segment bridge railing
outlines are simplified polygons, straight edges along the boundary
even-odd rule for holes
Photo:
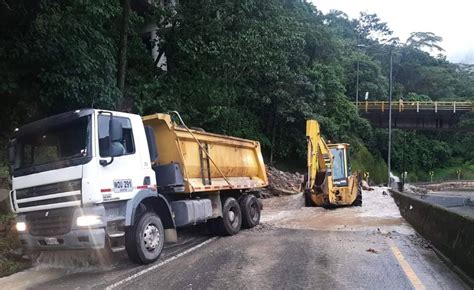
[[[465,111],[474,112],[474,103],[467,101],[439,101],[431,102],[409,101],[392,101],[392,111],[396,111],[401,112],[409,110],[418,112],[423,111],[431,111],[435,112],[442,111],[452,111],[454,114],[458,111],[467,112]],[[389,101],[364,101],[358,103],[358,109],[366,112],[375,110],[383,112],[389,110]]]

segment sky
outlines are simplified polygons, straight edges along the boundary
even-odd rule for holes
[[[333,9],[339,10],[345,12],[351,18],[358,18],[360,12],[376,13],[382,21],[387,22],[389,27],[393,30],[395,35],[403,42],[407,39],[411,32],[432,32],[444,39],[440,46],[445,49],[445,53],[449,61],[474,64],[474,0],[410,0],[309,0],[320,10],[326,13]]]

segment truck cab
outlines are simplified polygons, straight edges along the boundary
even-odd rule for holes
[[[22,243],[30,249],[37,250],[56,248],[80,249],[85,248],[104,248],[107,223],[124,223],[126,216],[119,211],[124,211],[124,204],[118,201],[133,199],[140,190],[152,188],[156,182],[154,173],[151,167],[149,150],[141,117],[134,114],[88,109],[65,113],[37,121],[17,129],[11,142],[12,186],[11,198],[13,210],[17,213],[18,227]],[[109,226],[110,235],[117,236],[119,230]]]

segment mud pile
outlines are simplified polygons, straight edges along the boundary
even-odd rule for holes
[[[292,195],[300,192],[301,185],[303,181],[303,175],[298,173],[292,173],[279,170],[274,167],[268,166],[267,165],[266,169],[269,182],[269,186],[262,190],[262,197],[264,198],[272,196]]]

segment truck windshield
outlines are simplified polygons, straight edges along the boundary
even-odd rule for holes
[[[58,124],[56,123],[38,130],[19,135],[16,139],[15,161],[12,165],[14,175],[17,176],[81,164],[85,163],[85,159],[91,156],[90,147],[90,116],[84,116],[70,120],[66,120]]]
[[[336,180],[342,179],[346,178],[345,161],[344,163],[345,159],[344,155],[345,151],[346,150],[335,148],[330,150],[333,156],[333,179]]]

